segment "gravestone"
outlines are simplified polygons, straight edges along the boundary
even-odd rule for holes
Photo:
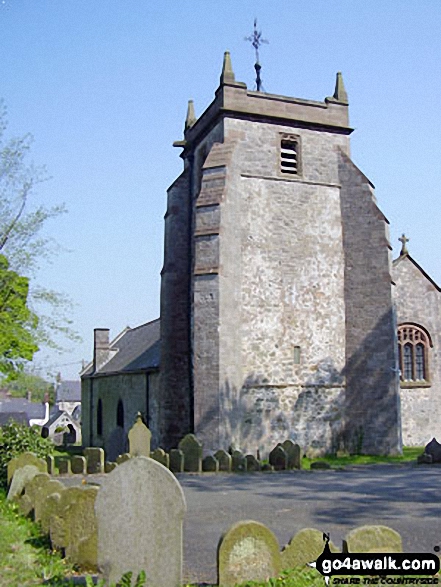
[[[142,420],[142,415],[138,412],[137,418],[135,423],[128,434],[129,446],[129,453],[133,456],[141,456],[150,457],[151,432]]]
[[[112,462],[116,462],[118,456],[123,454],[128,451],[128,437],[126,433],[122,427],[117,426],[111,433],[107,441],[106,446],[106,456],[108,460]]]
[[[424,454],[430,455],[432,457],[432,461],[433,463],[437,463],[441,462],[441,445],[434,437],[426,446],[424,450]]]
[[[150,457],[160,463],[168,469],[170,465],[170,461],[168,453],[166,453],[163,449],[159,448],[156,449],[156,450],[151,453]]]
[[[170,470],[174,473],[182,473],[184,470],[184,454],[181,450],[177,449],[171,449],[169,455],[169,466]]]
[[[220,539],[218,547],[218,585],[222,587],[232,587],[237,584],[249,581],[267,581],[279,574],[281,563],[278,540],[267,527],[260,523],[252,521],[242,521],[233,525]]]
[[[55,549],[64,549],[68,543],[67,518],[66,519],[68,508],[77,498],[83,490],[81,487],[70,487],[60,494],[60,499],[57,510],[50,518],[50,523],[49,521],[50,528],[49,533],[52,546]]]
[[[50,476],[51,474],[51,476],[55,474],[55,459],[52,455],[48,455],[46,458],[47,471]]]
[[[124,463],[131,459],[131,457],[130,453],[125,453],[120,455],[119,455],[116,460],[116,464],[119,465]]]
[[[259,471],[261,470],[261,466],[259,461],[254,456],[254,455],[249,454],[248,456],[247,454],[245,458],[246,462],[246,471],[249,472],[254,472]]]
[[[14,458],[10,460],[8,464],[7,469],[8,484],[9,484],[16,470],[27,465],[32,465],[38,468],[41,473],[47,473],[47,465],[44,459],[37,457],[34,453],[30,452],[25,452]]]
[[[99,474],[104,472],[104,451],[102,448],[90,447],[84,450],[84,455],[87,461],[87,474]]]
[[[57,514],[59,510],[59,506],[62,492],[58,493],[52,493],[47,497],[42,509],[40,520],[40,524],[44,533],[49,535],[50,529],[50,523],[51,517]]]
[[[283,446],[279,444],[269,453],[269,463],[273,466],[275,470],[285,470],[287,467],[287,456]]]
[[[40,474],[40,470],[36,466],[32,465],[26,465],[16,470],[12,478],[7,497],[7,500],[12,500],[20,497],[25,488],[26,484],[32,480],[36,475]]]
[[[227,472],[231,472],[232,468],[232,458],[230,454],[226,451],[222,449],[220,449],[214,453],[215,458],[218,460],[219,464],[219,471]]]
[[[109,473],[114,470],[114,468],[118,465],[114,462],[105,461],[105,472],[106,474]]]
[[[242,452],[238,450],[234,450],[231,456],[232,471],[235,472],[242,472],[246,471],[246,462],[245,457]]]
[[[261,470],[264,472],[270,472],[274,471],[274,469],[273,465],[269,464],[270,463],[266,463],[262,465]]]
[[[25,496],[30,499],[33,509],[35,506],[35,502],[36,496],[41,487],[47,483],[51,480],[50,476],[46,473],[40,473],[33,477],[30,481],[25,484]]]
[[[78,474],[85,475],[87,472],[87,462],[85,457],[83,456],[76,455],[72,457],[71,462],[71,470],[73,474]]]
[[[98,565],[108,582],[117,582],[125,572],[132,572],[135,576],[144,569],[147,576],[147,585],[158,587],[178,587],[181,583],[182,573],[183,533],[183,520],[186,507],[184,495],[181,487],[171,472],[153,459],[139,457],[130,460],[117,468],[105,478],[99,491],[95,505],[98,528]]]
[[[296,567],[302,567],[316,560],[323,551],[325,544],[323,537],[323,532],[316,529],[306,528],[299,531],[284,548],[281,553],[281,562],[282,570],[292,569]],[[332,542],[328,542],[331,552],[338,552],[337,548]]]
[[[202,464],[202,470],[205,472],[218,472],[219,468],[219,464],[216,458],[212,455],[208,455],[203,459]]]
[[[188,434],[178,443],[178,448],[183,452],[184,456],[184,471],[189,472],[202,472],[202,445],[193,434]]]
[[[347,546],[350,553],[379,553],[383,552],[394,553],[398,553],[402,552],[402,540],[400,534],[394,530],[388,527],[380,525],[367,525],[355,529],[348,533],[346,537]]]
[[[66,509],[64,514],[66,522],[66,544],[65,551],[67,559],[74,564],[82,568],[87,568],[96,569],[97,565],[97,522],[95,512],[95,503],[100,489],[97,487],[89,487],[82,488],[81,492],[74,495]]]
[[[34,506],[34,517],[35,521],[40,521],[42,517],[43,511],[45,507],[45,503],[48,496],[55,493],[61,494],[65,489],[64,485],[60,481],[54,480],[50,480],[41,487],[39,489],[35,495]]]
[[[71,463],[70,459],[66,458],[63,458],[59,460],[58,465],[58,470],[60,475],[71,474]]]
[[[291,439],[283,441],[282,446],[284,449],[287,456],[287,469],[301,469],[301,449],[299,445],[294,443]]]

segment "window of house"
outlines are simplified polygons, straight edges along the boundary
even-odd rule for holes
[[[428,383],[429,379],[429,351],[431,344],[429,335],[422,327],[412,324],[404,324],[399,326],[398,331],[399,358],[400,376],[402,383]]]
[[[103,417],[102,400],[100,399],[98,400],[97,411],[97,435],[101,436],[103,433]]]
[[[299,174],[300,170],[299,146],[300,144],[299,137],[292,135],[282,135],[280,145],[280,169],[281,173],[294,176]]]

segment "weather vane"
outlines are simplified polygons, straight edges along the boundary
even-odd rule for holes
[[[262,32],[257,30],[257,20],[255,17],[254,22],[254,28],[253,35],[246,37],[245,36],[245,40],[251,42],[255,50],[256,60],[254,67],[256,72],[256,81],[257,91],[261,91],[262,85],[262,81],[260,76],[261,66],[259,62],[259,48],[263,43],[268,44],[267,40],[262,38]]]

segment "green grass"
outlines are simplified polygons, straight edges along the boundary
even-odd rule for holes
[[[424,452],[424,447],[403,447],[403,455],[394,457],[388,456],[351,455],[342,457],[330,456],[321,458],[311,459],[304,457],[302,460],[302,467],[305,469],[310,469],[310,464],[313,462],[318,460],[327,462],[329,464],[333,467],[342,467],[352,465],[369,465],[386,463],[393,464],[416,461],[417,457]]]

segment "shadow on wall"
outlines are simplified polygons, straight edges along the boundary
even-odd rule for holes
[[[292,386],[287,393],[283,387],[270,385],[264,374],[252,373],[248,375],[239,389],[227,380],[220,389],[219,402],[213,402],[201,420],[197,434],[202,440],[206,430],[213,430],[213,422],[219,422],[217,434],[209,434],[210,438],[218,437],[217,448],[226,448],[230,446],[255,454],[259,448],[262,457],[279,442],[289,438],[311,452],[311,456],[343,450],[353,453],[380,454],[393,454],[401,451],[400,427],[399,386],[395,350],[390,343],[390,331],[383,326],[392,320],[391,312],[381,318],[348,360],[343,370],[337,370],[330,358],[325,358],[318,364],[315,372],[300,387]],[[384,368],[384,355],[390,359],[388,369]]]

